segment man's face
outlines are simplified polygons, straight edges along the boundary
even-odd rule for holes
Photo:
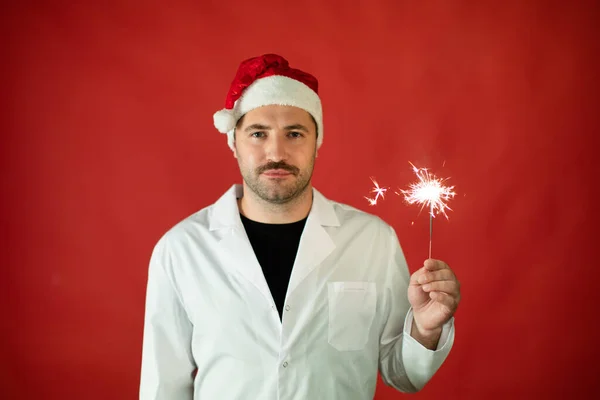
[[[311,116],[306,111],[296,107],[275,105],[269,105],[252,110],[245,115],[236,128],[235,137],[235,153],[246,188],[252,191],[260,198],[270,203],[283,204],[295,199],[309,187],[312,175],[316,153],[316,126]]]

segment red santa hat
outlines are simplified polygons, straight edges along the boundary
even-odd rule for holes
[[[322,144],[323,138],[322,109],[321,103],[318,93],[318,80],[313,76],[297,69],[290,68],[287,60],[277,54],[265,54],[265,55],[248,59],[242,62],[227,94],[224,108],[216,112],[213,117],[215,126],[220,133],[227,134],[229,147],[234,150],[234,131],[238,120],[246,113],[261,106],[272,105],[282,105],[293,106],[303,109],[312,115],[317,125],[317,149]]]

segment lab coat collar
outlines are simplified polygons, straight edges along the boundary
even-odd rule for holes
[[[219,243],[222,252],[233,259],[231,265],[257,287],[271,305],[273,303],[273,299],[261,268],[249,242],[239,215],[237,200],[242,194],[242,185],[234,185],[212,206],[211,211],[209,230],[225,229],[231,231],[224,235]],[[288,287],[288,294],[293,292],[312,271],[335,249],[335,245],[324,226],[340,226],[333,204],[313,188],[313,201],[299,245]]]
[[[243,188],[241,184],[233,184],[231,188],[220,197],[213,205],[212,210],[209,228],[211,231],[225,228],[234,228],[236,227],[243,228],[239,214],[237,199],[242,197],[243,193]],[[332,203],[324,196],[320,192],[313,188],[313,202],[309,217],[322,226],[340,226],[339,220],[336,214]]]

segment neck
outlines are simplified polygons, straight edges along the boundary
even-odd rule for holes
[[[280,204],[276,204],[270,203],[260,198],[248,189],[244,183],[244,194],[242,198],[238,200],[238,206],[242,215],[252,220],[259,222],[273,224],[281,224],[297,222],[307,217],[312,206],[312,187],[310,183],[300,195],[286,203]]]

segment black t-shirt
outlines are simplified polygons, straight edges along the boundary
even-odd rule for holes
[[[270,290],[281,318],[287,290],[301,235],[305,226],[306,218],[297,222],[284,224],[270,224],[253,221],[240,214],[243,225],[258,261],[262,268],[265,278]]]

